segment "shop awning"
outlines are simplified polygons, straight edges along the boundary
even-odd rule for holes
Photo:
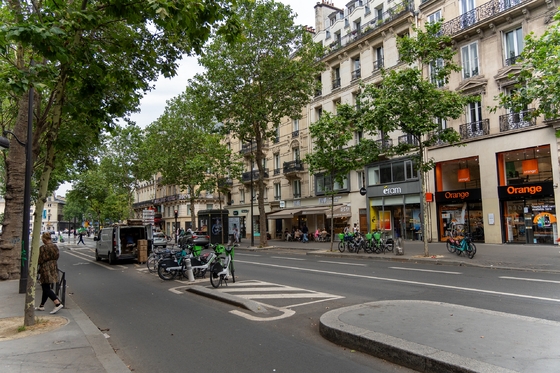
[[[332,216],[335,218],[348,217],[352,217],[351,206],[342,205],[340,206],[335,206],[333,210],[333,214],[331,215],[331,210],[328,208],[326,214],[328,219]]]
[[[321,207],[309,207],[311,208],[304,209],[301,211],[301,215],[319,215],[326,214],[329,210],[330,212],[330,208],[327,208],[323,206]]]
[[[292,218],[297,215],[302,211],[301,208],[297,208],[299,209],[285,209],[277,211],[270,213],[267,215],[267,219],[277,219],[288,218]]]

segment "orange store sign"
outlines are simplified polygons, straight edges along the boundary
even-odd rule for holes
[[[520,187],[508,186],[506,190],[506,194],[510,195],[531,194],[542,193],[543,189],[542,186],[538,185],[536,186],[530,186]]]

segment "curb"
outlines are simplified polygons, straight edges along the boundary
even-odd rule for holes
[[[268,313],[268,310],[258,303],[252,300],[247,299],[218,291],[212,290],[199,285],[190,286],[186,291],[190,292],[223,302],[231,304],[235,306],[240,307],[246,309],[255,313]]]
[[[103,334],[94,324],[89,318],[76,304],[71,297],[67,297],[65,307],[71,314],[73,319],[83,332],[86,338],[90,344],[98,360],[107,372],[118,373],[130,373],[130,370],[118,356],[108,341]],[[70,306],[66,308],[66,305]]]
[[[514,371],[465,357],[387,335],[350,325],[340,320],[340,315],[352,310],[358,310],[376,302],[363,304],[330,311],[321,316],[319,328],[321,336],[333,343],[371,355],[391,362],[396,364],[422,372],[449,373],[470,373],[474,372],[485,373],[514,373]]]

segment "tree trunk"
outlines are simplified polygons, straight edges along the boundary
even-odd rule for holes
[[[259,233],[260,231],[259,247],[263,247],[267,246],[266,223],[266,216],[264,202],[265,187],[264,182],[264,167],[262,161],[264,157],[262,152],[263,142],[262,136],[258,132],[256,135],[256,149],[255,160],[257,164],[258,171],[257,187],[258,195],[257,202],[258,200],[259,220]],[[251,195],[251,199],[253,198]]]
[[[20,145],[12,135],[10,138],[10,149],[7,156],[5,165],[6,175],[5,213],[4,218],[3,231],[0,242],[0,280],[4,280],[19,279],[21,262],[23,217],[24,190],[26,166],[26,151],[25,146]],[[23,142],[27,142],[28,111],[29,105],[28,101],[29,95],[27,92],[20,99],[18,105],[18,113],[16,122],[13,131],[17,137]]]
[[[421,223],[421,229],[424,248],[424,256],[427,257],[429,256],[429,251],[427,237],[428,237],[426,229],[428,228],[426,224],[427,220],[427,216],[428,212],[426,199],[425,197],[426,191],[425,178],[425,174],[423,170],[424,164],[424,149],[422,145],[420,145],[420,164],[419,171],[420,169],[421,192],[420,200],[421,206],[421,216],[422,214]]]

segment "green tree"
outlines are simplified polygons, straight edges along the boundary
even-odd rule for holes
[[[65,132],[76,138],[96,143],[99,132],[110,127],[114,119],[125,115],[136,108],[143,93],[151,88],[149,84],[161,73],[165,76],[174,76],[177,61],[184,53],[197,52],[217,25],[221,25],[218,32],[228,38],[235,34],[237,27],[235,17],[231,18],[233,0],[189,0],[171,1],[167,0],[54,2],[49,0],[28,6],[28,2],[15,0],[0,3],[0,47],[2,51],[0,68],[1,92],[3,97],[10,97],[17,106],[17,116],[10,126],[18,138],[26,140],[28,101],[28,87],[35,86],[38,94],[34,106],[33,158],[39,177],[36,210],[41,211],[48,192],[51,173],[63,155],[76,149],[63,146],[59,136]],[[13,142],[6,160],[7,172],[6,193],[7,209],[6,224],[9,229],[3,234],[1,246],[0,279],[19,278],[19,244],[13,245],[14,239],[28,239],[20,236],[21,232],[25,153]],[[26,301],[25,326],[34,324],[33,305],[35,279],[39,242],[40,217],[36,215],[34,220],[33,245]],[[72,143],[79,148],[83,148],[83,143]],[[34,66],[30,63],[32,59],[38,62]]]
[[[330,251],[333,251],[334,235],[334,197],[338,192],[335,186],[342,185],[350,172],[364,166],[375,159],[378,153],[374,142],[365,140],[356,146],[349,145],[354,135],[357,113],[350,105],[338,105],[336,115],[325,111],[320,119],[309,126],[313,144],[313,150],[306,154],[304,160],[308,165],[310,174],[321,174],[330,184],[325,186],[325,194],[331,196],[331,218],[330,222],[331,242]]]
[[[424,242],[424,255],[429,256],[428,244],[425,224],[428,212],[425,196],[426,189],[425,180],[425,173],[434,167],[433,161],[425,159],[425,149],[439,142],[454,144],[460,140],[459,134],[452,129],[441,129],[436,119],[457,119],[463,114],[465,106],[471,99],[458,93],[438,87],[446,83],[451,72],[460,71],[460,67],[452,60],[454,53],[451,44],[451,38],[440,33],[442,22],[427,24],[425,32],[415,28],[416,36],[399,38],[398,45],[400,60],[408,65],[403,68],[382,71],[382,82],[378,85],[367,85],[359,98],[359,106],[361,111],[360,126],[372,137],[380,134],[385,138],[389,133],[398,132],[411,136],[411,142],[393,145],[384,141],[381,151],[387,155],[412,155],[416,160],[421,183],[421,203],[422,213],[421,226]],[[426,76],[431,63],[432,75]]]
[[[514,62],[522,68],[517,75],[511,77],[518,80],[513,91],[500,93],[498,97],[499,105],[510,109],[515,112],[525,111],[529,104],[535,103],[536,107],[530,114],[535,118],[542,115],[547,119],[556,119],[560,117],[560,68],[558,62],[560,51],[560,11],[553,16],[553,22],[547,30],[538,38],[533,31],[526,36],[524,48],[519,58]],[[560,130],[556,131],[556,136],[560,138]]]
[[[294,24],[294,15],[288,6],[269,0],[260,0],[254,1],[244,0],[240,2],[239,16],[244,27],[240,40],[236,43],[230,44],[220,36],[216,36],[199,61],[206,69],[205,73],[196,77],[196,84],[206,92],[208,109],[217,120],[223,123],[225,132],[247,144],[255,145],[254,160],[258,168],[258,175],[255,180],[257,188],[260,232],[260,246],[266,245],[266,218],[264,202],[265,191],[263,162],[265,155],[262,148],[276,135],[273,130],[284,117],[301,118],[301,108],[307,104],[316,87],[315,77],[322,69],[322,65],[316,62],[323,52],[322,46],[313,43],[311,34],[302,26]]]

